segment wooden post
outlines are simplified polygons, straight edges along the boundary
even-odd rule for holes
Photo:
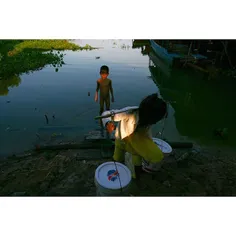
[[[231,60],[228,54],[228,41],[223,42],[225,41],[222,41],[222,42],[224,49],[225,54],[227,57],[229,64],[232,70],[233,66]]]
[[[186,66],[188,62],[191,51],[193,42],[192,40],[189,47],[188,53],[183,66]]]

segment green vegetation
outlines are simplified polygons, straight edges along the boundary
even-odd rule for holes
[[[37,51],[32,51],[30,52],[25,52],[19,53],[13,56],[7,56],[3,62],[1,63],[0,76],[3,79],[9,79],[9,77],[23,73],[29,73],[37,70],[41,70],[43,68],[47,65],[50,64],[57,68],[62,66],[62,64],[64,64],[63,58],[64,54],[52,52],[44,53]]]
[[[94,49],[89,45],[86,45],[83,47],[80,46],[70,42],[67,40],[25,40],[15,45],[13,50],[9,51],[8,54],[10,55],[14,55],[18,53],[20,53],[27,49],[33,50],[31,49],[43,51],[56,50],[74,50],[72,51],[81,50],[90,50]]]
[[[4,96],[8,94],[9,90],[9,88],[18,87],[20,85],[21,81],[21,79],[17,76],[13,76],[11,77],[7,78],[9,79],[4,79],[0,80],[0,96]]]
[[[58,72],[59,67],[61,67],[64,63],[63,59],[65,54],[62,53],[62,51],[67,50],[74,50],[72,51],[81,50],[90,50],[95,49],[89,45],[82,47],[66,40],[0,40],[0,80],[9,79],[14,76],[18,76],[23,73],[29,73],[43,68],[47,65],[51,65],[55,67],[55,71]]]

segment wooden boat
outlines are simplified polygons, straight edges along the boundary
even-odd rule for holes
[[[172,69],[173,68],[167,67],[169,66],[165,63],[158,57],[152,52],[151,52],[148,54],[149,58],[149,69],[153,67],[157,67],[161,69],[160,70],[156,70],[156,71],[160,71],[161,73],[162,74],[163,74],[168,77],[170,77]]]
[[[195,62],[199,60],[203,60],[208,58],[207,57],[200,54],[195,53],[191,53],[191,45],[188,49],[187,45],[183,44],[170,44],[172,45],[172,49],[170,50],[168,50],[164,47],[163,47],[155,41],[154,40],[150,40],[150,42],[152,49],[157,56],[161,59],[170,67],[174,66],[179,65],[190,62]]]

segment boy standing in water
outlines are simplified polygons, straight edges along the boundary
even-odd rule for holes
[[[104,65],[100,68],[100,74],[101,76],[102,77],[97,80],[97,86],[95,96],[95,102],[99,101],[98,100],[98,93],[100,89],[100,115],[103,113],[104,109],[104,102],[106,106],[106,110],[110,110],[110,92],[111,94],[111,101],[114,102],[114,98],[112,85],[112,81],[108,78],[107,78],[109,74],[109,70],[108,66]]]

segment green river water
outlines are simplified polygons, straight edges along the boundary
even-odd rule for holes
[[[236,140],[235,135],[236,127],[235,123],[236,117],[236,80],[223,78],[219,80],[206,80],[202,74],[191,69],[175,69],[170,72],[161,61],[153,63],[153,56],[143,55],[140,48],[132,49],[132,40],[77,40],[73,42],[83,45],[88,44],[99,47],[101,49],[89,51],[65,51],[64,64],[56,74],[54,67],[48,66],[41,70],[28,74],[23,74],[0,83],[0,157],[24,151],[33,147],[38,141],[38,134],[42,137],[58,132],[62,137],[73,140],[81,138],[86,133],[99,127],[93,118],[98,114],[99,105],[94,102],[94,94],[100,66],[104,64],[110,67],[110,79],[112,79],[115,98],[112,108],[121,108],[127,106],[138,105],[142,98],[154,92],[158,92],[165,100],[170,101],[169,115],[165,123],[161,122],[154,127],[153,133],[155,134],[161,131],[164,125],[164,137],[172,141],[192,141],[207,146],[224,147],[222,146],[236,147]],[[214,135],[214,129],[227,129],[227,137],[221,138]],[[45,120],[45,113],[49,119],[49,125]]]

